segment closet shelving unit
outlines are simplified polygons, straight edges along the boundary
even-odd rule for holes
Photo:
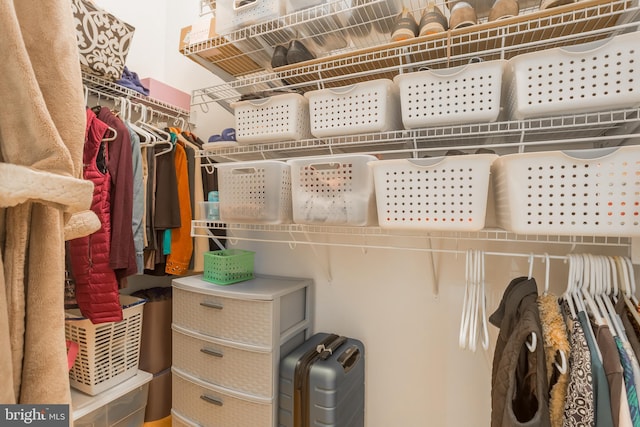
[[[317,18],[322,6],[291,14],[269,22],[254,25],[184,48],[183,53],[214,72],[231,69],[242,61],[252,62],[256,67],[243,68],[229,78],[229,73],[221,73],[226,82],[215,86],[194,90],[192,97],[192,107],[216,103],[228,108],[244,94],[284,87],[306,91],[347,85],[377,78],[388,78],[423,67],[440,68],[465,64],[475,56],[486,60],[505,59],[536,50],[585,43],[637,29],[640,7],[637,1],[619,0],[586,0],[544,11],[537,11],[537,4],[521,3],[521,8],[530,7],[518,16],[492,23],[480,21],[479,25],[395,43],[388,43],[385,36],[369,47],[359,49],[353,46],[313,60],[272,70],[268,65],[273,46],[288,41],[291,32]],[[207,159],[221,162],[300,157],[312,155],[356,152],[360,153],[383,154],[385,158],[402,157],[420,157],[425,154],[440,155],[452,148],[472,151],[480,147],[491,148],[500,154],[533,150],[600,147],[639,143],[640,109],[631,109],[582,114],[570,114],[557,117],[438,127],[329,138],[227,147],[199,153],[205,167],[210,168]],[[388,248],[459,253],[458,241],[474,241],[507,246],[512,243],[540,243],[542,249],[564,254],[578,247],[617,247],[622,255],[631,255],[635,263],[640,263],[640,239],[619,237],[522,235],[489,229],[474,233],[392,232],[376,227],[345,227],[300,225],[223,224],[219,222],[192,221],[192,236],[212,236],[211,229],[227,229],[231,243],[237,240],[286,243],[292,247],[302,244],[372,248]],[[328,16],[354,11],[362,6],[350,8],[351,1],[343,0],[330,3]],[[219,48],[233,45],[242,53],[226,57]],[[413,11],[418,17],[425,2],[410,1]]]
[[[145,105],[164,113],[168,116],[187,119],[189,118],[190,112],[176,106],[151,97],[142,95],[140,93],[98,76],[83,72],[82,75],[83,83],[90,92],[112,99],[126,98],[133,102]]]

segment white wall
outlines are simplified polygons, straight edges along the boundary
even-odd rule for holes
[[[189,94],[195,89],[221,84],[222,81],[211,73],[179,53],[178,48],[181,28],[189,26],[199,18],[199,0],[174,1],[170,0],[95,0],[96,4],[136,28],[126,62],[127,67],[138,74],[141,78],[150,77],[175,87]],[[234,126],[233,116],[219,106],[211,105],[208,113],[203,112],[199,107],[194,107],[195,115],[192,111],[192,119],[196,126],[194,130],[196,134],[206,141],[211,134],[218,133],[225,128]]]

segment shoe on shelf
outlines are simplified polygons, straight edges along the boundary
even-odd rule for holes
[[[277,45],[274,50],[271,61],[271,65],[273,69],[280,67],[288,65],[287,58],[287,47],[283,45]]]
[[[423,36],[443,32],[448,29],[448,23],[446,18],[440,9],[436,5],[434,2],[430,1],[424,10],[419,25],[419,36]]]
[[[475,10],[472,5],[464,1],[457,1],[451,9],[451,14],[449,20],[449,27],[452,29],[458,29],[477,24],[477,18]]]
[[[540,10],[546,10],[546,9],[560,6],[573,3],[576,1],[574,0],[542,0],[539,7]]]
[[[518,16],[519,12],[519,5],[517,0],[496,0],[493,5],[491,9],[488,17],[488,21],[490,22],[511,17]]]
[[[397,18],[391,34],[391,41],[395,42],[410,39],[416,37],[418,33],[418,26],[412,13],[405,7],[402,11]]]
[[[289,65],[310,60],[315,59],[315,55],[309,51],[305,45],[301,41],[297,40],[292,40],[289,45],[286,58]]]

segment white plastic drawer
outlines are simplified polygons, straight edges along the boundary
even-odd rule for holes
[[[271,399],[262,399],[236,393],[230,390],[225,390],[202,382],[175,368],[173,369],[172,398],[173,409],[180,414],[184,414],[195,423],[204,427],[232,426],[273,427],[273,408]]]
[[[273,353],[250,351],[227,345],[198,334],[183,330],[174,326],[173,337],[173,366],[197,378],[228,388],[267,398],[273,397]]]
[[[173,322],[177,325],[210,336],[228,340],[267,348],[271,348],[272,344],[273,307],[273,301],[243,300],[203,294],[183,290],[175,287],[173,293]]]

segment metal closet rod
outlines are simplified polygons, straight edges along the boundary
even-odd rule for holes
[[[265,239],[232,237],[228,236],[214,236],[218,238],[226,238],[231,245],[235,245],[238,241],[248,241],[264,243],[287,243],[293,249],[298,244],[344,247],[349,247],[366,249],[403,250],[434,253],[440,253],[460,255],[465,255],[468,250],[452,249],[424,248],[419,248],[399,247],[383,245],[358,244],[350,243],[320,242],[309,241]],[[537,254],[533,252],[526,253],[510,252],[482,251],[485,256],[498,256],[515,257],[540,259],[544,260],[548,258],[563,261],[567,261],[570,257],[562,255],[557,255]]]

